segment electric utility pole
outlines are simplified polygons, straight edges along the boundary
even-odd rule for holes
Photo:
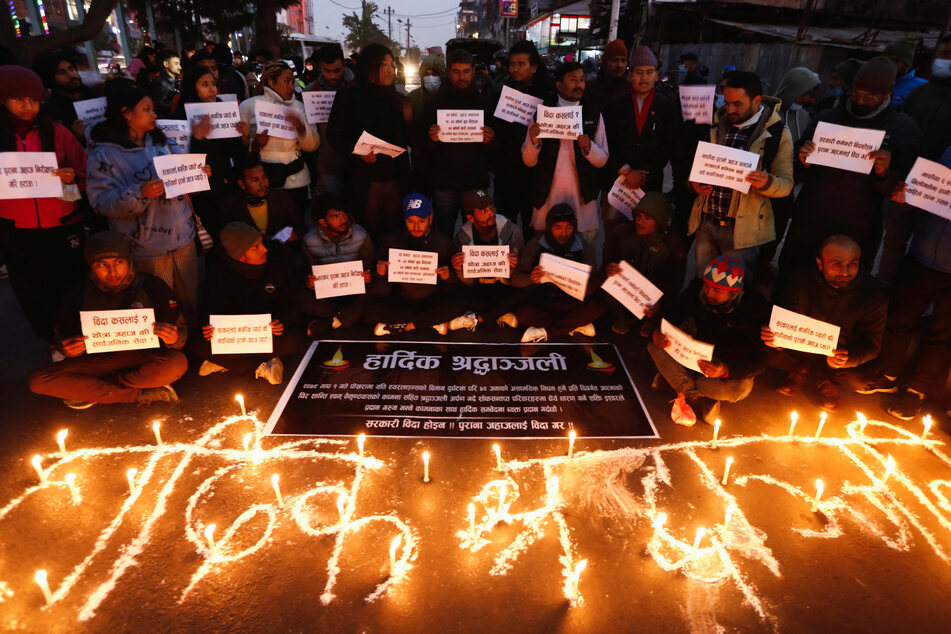
[[[388,37],[392,42],[392,26],[391,22],[394,11],[389,5],[384,12],[387,16],[388,30]]]

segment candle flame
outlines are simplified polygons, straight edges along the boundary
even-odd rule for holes
[[[214,538],[214,533],[216,528],[216,524],[207,524],[204,530],[204,534],[205,538],[208,543],[210,550],[214,551],[215,547]]]
[[[430,454],[428,451],[424,451],[422,455],[422,460],[423,458],[424,465],[428,465],[430,461]]]
[[[130,489],[130,492],[133,492],[135,487],[135,477],[137,473],[137,469],[131,468],[126,471],[126,474]]]
[[[604,367],[607,365],[592,349],[591,354],[591,360],[592,358],[591,367]]]
[[[252,433],[248,433],[244,435],[242,442],[243,442],[244,449],[246,452],[250,451],[250,446],[252,437]]]
[[[795,423],[798,421],[798,413],[797,411],[793,411],[790,416],[792,422]]]
[[[345,506],[347,501],[347,495],[344,491],[338,496],[337,503],[338,513],[342,518],[344,514],[345,510]]]
[[[34,578],[37,583],[42,586],[47,585],[47,571],[44,569],[40,569],[35,572]]]
[[[357,438],[358,450],[361,457],[363,457],[366,434],[364,433],[360,433]]]
[[[726,512],[724,522],[724,529],[727,527],[731,519],[737,508],[736,503],[731,503]]]
[[[868,423],[868,421],[864,414],[860,412],[856,412],[856,417],[860,424],[859,429],[860,433],[864,433],[864,431]]]
[[[402,539],[402,534],[398,534],[391,542],[389,549],[391,560],[395,560],[396,554],[400,546]]]
[[[655,529],[659,529],[663,527],[666,521],[667,517],[667,513],[661,513],[656,516],[653,522]]]
[[[336,366],[343,365],[344,361],[342,353],[342,347],[338,347],[337,352],[333,355],[328,364],[331,365]]]
[[[706,530],[702,527],[698,528],[695,539],[693,547],[694,550],[697,550],[702,539],[705,534]]]
[[[42,458],[39,454],[32,456],[31,462],[32,466],[39,472],[42,472]]]
[[[68,429],[64,428],[57,433],[56,438],[57,441],[60,445],[62,447],[68,434]]]
[[[277,486],[279,481],[279,475],[275,473],[271,477],[271,481],[273,486]]]
[[[65,480],[69,486],[74,486],[76,478],[76,475],[73,473],[69,473],[65,475]]]

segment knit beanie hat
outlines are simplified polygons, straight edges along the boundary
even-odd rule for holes
[[[896,59],[904,63],[909,67],[913,66],[916,45],[914,41],[906,38],[901,38],[890,43],[883,51],[883,56]]]
[[[634,206],[634,212],[641,212],[649,216],[655,220],[662,232],[668,226],[669,214],[669,199],[664,193],[651,191],[646,193],[640,201]]]
[[[415,192],[406,195],[403,200],[403,214],[404,220],[414,216],[424,219],[430,216],[432,212],[432,207],[430,201],[425,195]]]
[[[87,264],[91,266],[96,261],[107,258],[119,258],[127,260],[131,260],[131,255],[127,239],[123,234],[111,231],[106,231],[93,234],[87,238],[84,249],[84,254]]]
[[[66,49],[59,49],[38,55],[33,64],[33,69],[39,76],[46,87],[52,89],[56,87],[55,77],[57,68],[62,61],[67,61],[74,65],[74,60],[77,54]]]
[[[602,58],[604,60],[620,57],[626,59],[628,56],[628,50],[623,40],[617,39],[607,44],[604,51]]]
[[[629,62],[629,67],[633,69],[637,66],[649,66],[658,67],[658,61],[652,50],[648,47],[643,45],[636,48],[632,53]]]
[[[852,85],[853,89],[859,89],[874,93],[890,93],[894,88],[896,80],[897,70],[894,63],[886,57],[880,56],[866,61],[861,67],[855,77]]]
[[[240,260],[257,240],[262,238],[262,235],[258,229],[245,223],[233,221],[225,225],[219,235],[219,240],[229,257],[235,260]]]
[[[546,217],[546,230],[550,229],[556,222],[567,222],[571,223],[574,229],[577,230],[577,217],[572,207],[566,203],[560,203],[550,208]]]
[[[720,255],[715,258],[706,268],[703,274],[702,279],[722,288],[731,289],[742,289],[745,272],[744,265],[736,259]]]
[[[40,102],[44,97],[44,88],[41,79],[33,70],[17,65],[0,66],[0,100],[15,98],[31,98]]]
[[[833,68],[846,82],[850,86],[851,86],[857,73],[861,67],[863,62],[855,58],[849,58],[835,65]]]

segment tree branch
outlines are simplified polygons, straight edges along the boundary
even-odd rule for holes
[[[16,38],[14,30],[5,28],[0,29],[0,42],[16,53],[19,63],[30,64],[35,56],[42,52],[74,45],[91,40],[101,32],[109,16],[117,5],[119,0],[92,0],[83,22],[79,25],[60,30],[51,35],[45,35]]]

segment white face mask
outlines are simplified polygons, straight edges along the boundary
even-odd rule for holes
[[[437,76],[433,76],[423,76],[423,82],[425,89],[431,92],[437,91],[441,84],[441,78]]]
[[[951,60],[946,59],[937,58],[933,61],[931,71],[933,76],[942,79],[951,77]]]

